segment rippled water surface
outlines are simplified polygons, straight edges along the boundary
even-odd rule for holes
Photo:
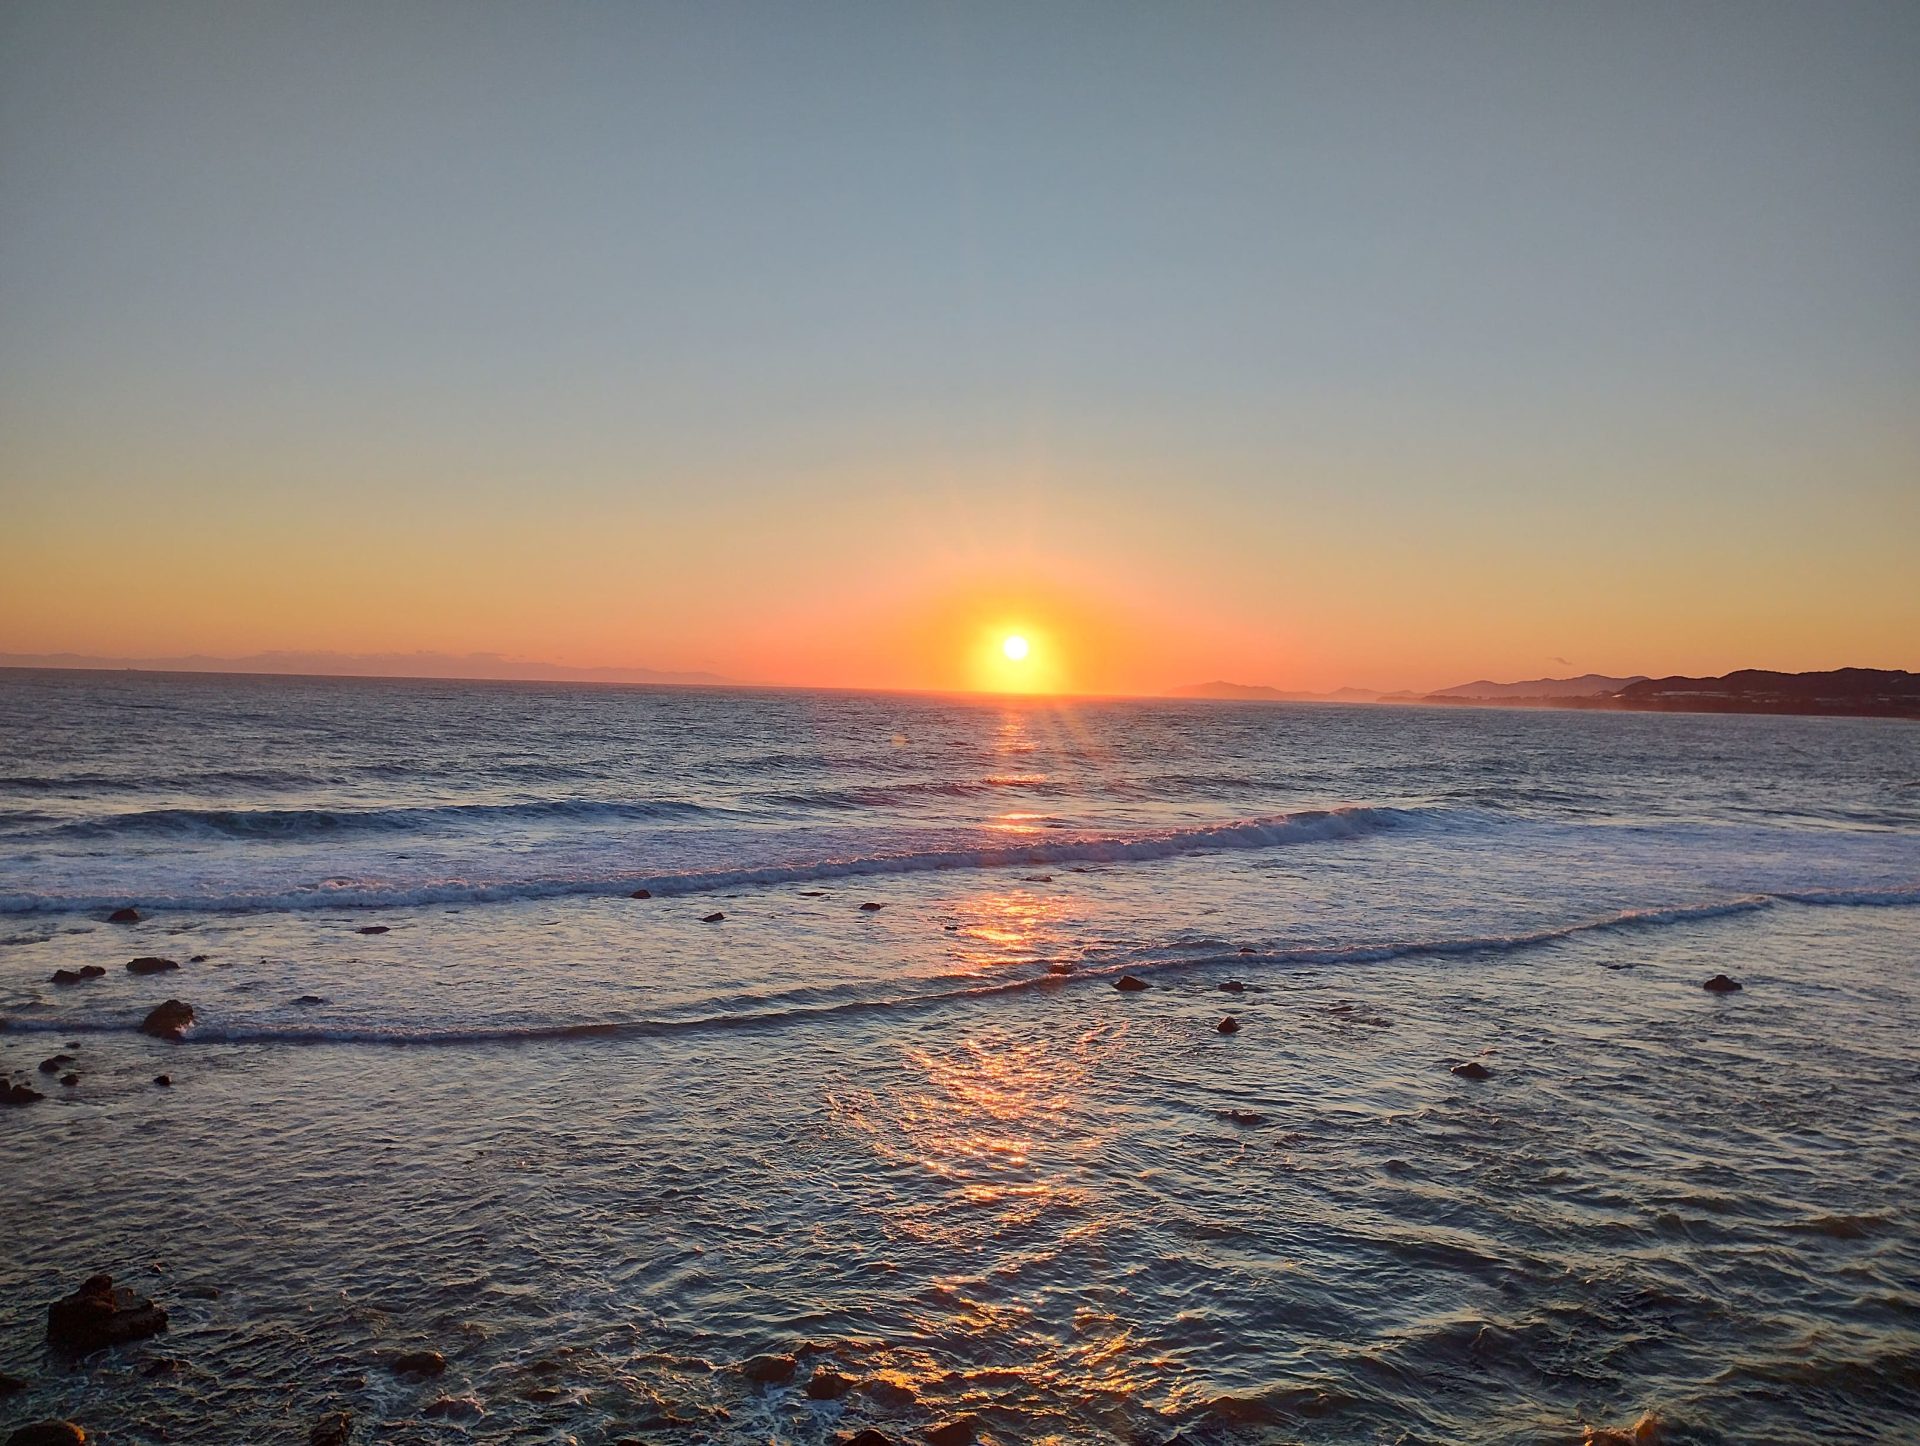
[[[1566,1441],[1655,1412],[1680,1442],[1913,1441],[1920,1396],[1920,730],[1902,722],[1155,703],[992,703],[855,695],[0,672],[0,1064],[49,1098],[0,1112],[0,1368],[30,1383],[0,1405],[0,1424],[67,1415],[109,1442],[295,1440],[326,1411],[353,1411],[362,1440],[822,1442],[867,1425],[904,1442],[958,1416],[998,1442]],[[44,1305],[99,1269],[140,1284],[174,1313],[167,1335],[78,1363],[45,1353]],[[165,997],[193,1003],[198,1022],[180,1045],[136,1032]],[[439,1381],[403,1381],[387,1362],[424,1345],[449,1359]],[[791,1384],[743,1368],[765,1355],[795,1357]],[[852,1381],[836,1400],[801,1389],[817,1369]],[[73,1087],[34,1069],[54,1052],[73,1055]],[[175,958],[177,972],[130,976],[134,955]],[[60,987],[52,972],[93,964],[104,978]],[[1747,986],[1724,997],[1699,988],[1719,971]]]

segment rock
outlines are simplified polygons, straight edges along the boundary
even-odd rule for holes
[[[1048,964],[1047,973],[1054,975],[1065,975],[1073,972],[1073,964],[1057,962]]]
[[[0,1084],[0,1102],[9,1105],[27,1105],[45,1098],[40,1092],[24,1084],[12,1083]]]
[[[859,905],[860,910],[866,912],[877,912],[886,906],[880,902],[868,901]]]
[[[5,1398],[26,1389],[29,1382],[4,1372],[0,1372],[0,1398]]]
[[[959,1416],[937,1423],[926,1430],[925,1439],[933,1446],[968,1446],[975,1441],[978,1431],[978,1424],[974,1418],[967,1416]]]
[[[312,994],[305,994],[297,998],[293,1003],[307,1006],[324,1004],[328,1002],[324,997]]]
[[[653,896],[650,890],[643,888],[633,890],[629,897],[638,900],[651,899]]]
[[[209,957],[206,953],[200,953],[191,955],[188,962],[196,964],[206,962]]]
[[[852,1379],[829,1368],[821,1367],[815,1370],[805,1387],[805,1394],[810,1398],[818,1400],[837,1400],[846,1394],[855,1383]]]
[[[1024,882],[1049,883],[1053,882],[1053,876],[1044,874],[1035,874],[1022,877]]]
[[[1582,1446],[1656,1446],[1665,1439],[1665,1422],[1655,1413],[1649,1412],[1642,1415],[1630,1428],[1586,1427],[1582,1437]]]
[[[75,971],[63,968],[55,969],[50,981],[55,985],[64,987],[76,985],[82,982],[85,976]]]
[[[446,1361],[442,1354],[433,1350],[421,1350],[402,1354],[394,1358],[389,1365],[396,1374],[424,1377],[437,1377],[445,1371]]]
[[[1703,983],[1702,988],[1707,991],[1718,993],[1728,993],[1741,991],[1743,987],[1740,983],[1723,974],[1717,974]]]
[[[706,923],[715,923],[723,921],[726,917],[724,913],[719,911],[714,912],[702,917],[701,922]]]
[[[167,1329],[168,1319],[166,1311],[127,1287],[114,1287],[111,1277],[103,1274],[89,1278],[76,1291],[48,1307],[47,1339],[56,1348],[80,1354],[149,1337]]]
[[[1246,987],[1242,981],[1230,979],[1221,982],[1217,987],[1222,991],[1233,993],[1243,993]]]
[[[166,1074],[161,1074],[154,1077],[153,1084],[159,1087],[170,1087],[172,1083],[170,1075]]]
[[[149,1379],[178,1375],[182,1371],[184,1363],[177,1358],[169,1357],[158,1357],[148,1362],[142,1369],[142,1376]]]
[[[126,966],[127,971],[136,975],[151,975],[179,969],[179,964],[174,960],[152,956],[142,956],[129,961]]]
[[[1226,1016],[1221,1019],[1216,1027],[1218,1032],[1222,1034],[1232,1034],[1239,1031],[1240,1025],[1234,1017]]]
[[[390,926],[378,925],[360,926],[355,932],[362,935],[380,935],[390,932]]]
[[[1266,1117],[1258,1113],[1233,1109],[1229,1109],[1215,1112],[1218,1118],[1238,1126],[1247,1127],[1254,1127],[1265,1123]]]
[[[352,1433],[352,1415],[346,1411],[336,1411],[324,1417],[313,1425],[309,1432],[308,1446],[348,1446]]]
[[[1451,1066],[1451,1073],[1464,1078],[1478,1081],[1490,1078],[1493,1071],[1477,1060]]]
[[[740,1368],[742,1375],[751,1382],[762,1387],[789,1383],[795,1375],[797,1363],[792,1355],[764,1355],[747,1360]]]
[[[427,1404],[421,1411],[422,1416],[429,1419],[476,1420],[485,1414],[482,1404],[474,1397],[441,1397]]]
[[[6,1446],[84,1446],[87,1436],[84,1430],[69,1421],[48,1419],[17,1428],[7,1437]]]
[[[1114,982],[1115,989],[1124,992],[1138,992],[1146,990],[1150,987],[1148,983],[1132,975],[1124,975]]]
[[[60,1082],[63,1086],[70,1087],[77,1086],[81,1080],[81,1076],[77,1073],[73,1072],[69,1072],[61,1076]]]
[[[195,1013],[192,1006],[175,999],[169,999],[149,1012],[140,1026],[142,1032],[155,1037],[178,1042],[195,1021]]]
[[[42,1061],[37,1068],[40,1073],[50,1075],[59,1073],[63,1066],[73,1063],[74,1057],[65,1053],[61,1053]]]
[[[853,1435],[836,1437],[837,1446],[895,1446],[893,1440],[880,1431],[870,1428],[866,1428]]]
[[[142,917],[138,910],[130,906],[114,910],[108,917],[108,922],[119,924],[128,924],[140,922]]]

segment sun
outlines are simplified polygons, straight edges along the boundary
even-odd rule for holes
[[[1028,640],[1023,636],[1016,634],[1005,637],[1000,649],[1008,660],[1018,662],[1026,659],[1030,651]]]

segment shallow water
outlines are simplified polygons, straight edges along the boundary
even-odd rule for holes
[[[1920,1410],[1920,1119],[1920,730],[1869,721],[1114,703],[996,705],[894,697],[0,674],[0,1064],[20,1071],[72,1041],[82,1083],[0,1116],[9,1251],[0,1266],[0,1367],[33,1381],[0,1422],[68,1414],[113,1441],[295,1439],[326,1409],[353,1409],[367,1439],[813,1441],[868,1423],[901,1437],[962,1411],[1000,1441],[1556,1441],[1657,1410],[1678,1441],[1909,1441]],[[168,1335],[76,1365],[43,1354],[44,1304],[98,1269],[139,1282],[175,1312]],[[749,1384],[739,1364],[777,1351],[859,1383],[837,1403]],[[143,1011],[170,995],[193,1002],[201,1022],[180,1046],[134,1033]],[[419,1344],[447,1353],[441,1382],[402,1383],[383,1361]],[[480,1402],[477,1421],[424,1421],[421,1406],[444,1394]],[[179,958],[179,972],[137,979],[121,967],[136,953]],[[48,976],[88,962],[108,977],[61,989]],[[1747,989],[1716,998],[1699,981],[1724,969]],[[1447,1070],[1472,1057],[1495,1072],[1477,1084]],[[131,927],[101,921],[123,902],[148,915]]]

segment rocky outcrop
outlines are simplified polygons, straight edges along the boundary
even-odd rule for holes
[[[885,907],[883,903],[872,901],[867,901],[859,905],[860,910],[866,912],[875,912],[879,911]]]
[[[0,1104],[11,1105],[27,1105],[41,1100],[45,1097],[38,1091],[25,1084],[0,1081]]]
[[[805,1385],[805,1393],[810,1398],[820,1400],[837,1400],[846,1394],[854,1384],[853,1379],[826,1367],[818,1367]]]
[[[743,1376],[755,1385],[763,1386],[782,1385],[791,1382],[796,1372],[797,1362],[793,1356],[776,1354],[755,1357],[743,1363],[740,1369]]]
[[[1243,993],[1246,988],[1244,982],[1236,979],[1229,979],[1219,983],[1218,988],[1222,991],[1232,993]]]
[[[67,987],[105,976],[106,971],[104,967],[96,965],[86,965],[76,971],[64,968],[56,969],[51,977],[51,982],[58,986]]]
[[[380,935],[390,932],[390,926],[378,925],[361,926],[355,931],[360,935]]]
[[[726,917],[724,912],[716,911],[702,917],[701,922],[706,923],[715,923],[723,921]]]
[[[971,1416],[957,1416],[935,1424],[924,1431],[925,1439],[932,1446],[968,1446],[975,1441],[978,1433],[978,1423]]]
[[[169,1087],[173,1084],[169,1074],[161,1074],[154,1077],[153,1084],[158,1087]]]
[[[140,922],[142,917],[138,910],[130,906],[114,910],[108,917],[108,922],[119,924],[128,924]]]
[[[653,896],[650,890],[643,888],[633,890],[629,897],[633,899],[640,900],[651,899]]]
[[[476,1421],[486,1413],[479,1399],[472,1397],[441,1397],[427,1404],[421,1411],[422,1416],[429,1419],[442,1419],[462,1421]]]
[[[440,1376],[446,1369],[446,1359],[439,1351],[424,1349],[397,1355],[389,1364],[395,1374],[424,1378]]]
[[[178,1042],[195,1021],[195,1012],[192,1006],[176,999],[169,999],[149,1012],[140,1025],[141,1032],[157,1038]]]
[[[1488,1067],[1477,1061],[1470,1061],[1451,1066],[1451,1073],[1462,1078],[1479,1081],[1489,1079],[1492,1073]]]
[[[1225,1035],[1237,1033],[1241,1027],[1236,1019],[1231,1016],[1226,1016],[1221,1019],[1216,1027],[1218,1032]]]
[[[175,960],[154,956],[142,956],[129,961],[125,967],[132,974],[144,976],[178,970],[180,966]]]
[[[1729,993],[1742,991],[1743,987],[1740,983],[1723,974],[1716,974],[1703,983],[1702,988],[1708,992],[1721,993]]]
[[[1114,982],[1114,989],[1123,992],[1138,992],[1146,990],[1150,987],[1147,982],[1131,975],[1123,975]]]
[[[59,1349],[80,1354],[145,1338],[166,1330],[168,1322],[167,1312],[129,1288],[115,1286],[108,1274],[90,1277],[76,1291],[49,1306],[47,1330],[48,1343]]]

